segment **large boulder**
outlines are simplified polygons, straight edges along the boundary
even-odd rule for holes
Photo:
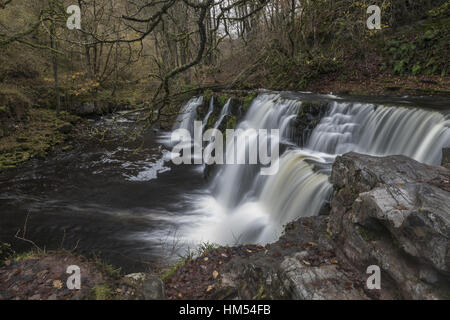
[[[333,166],[331,181],[336,187],[331,202],[331,210],[328,231],[335,243],[352,262],[362,270],[373,264],[380,266],[385,280],[397,287],[402,298],[423,299],[437,299],[447,297],[450,286],[450,170],[442,167],[434,167],[423,164],[403,156],[378,157],[349,153],[337,158]]]

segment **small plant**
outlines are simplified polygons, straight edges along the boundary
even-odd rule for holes
[[[181,258],[171,267],[165,271],[161,277],[162,281],[165,281],[174,275],[180,267],[184,266],[187,262],[188,261],[192,260],[192,257],[188,257],[190,258]]]
[[[0,242],[0,266],[3,265],[4,261],[8,260],[9,259],[14,255],[14,251],[12,249],[10,244]]]
[[[197,251],[197,255],[200,256],[204,255],[205,254],[209,251],[216,249],[218,246],[215,244],[207,241],[207,242],[202,243],[198,246]]]
[[[108,285],[102,284],[104,285],[97,285],[92,288],[92,293],[94,297],[95,300],[112,300],[114,297],[114,293]]]
[[[420,65],[421,64],[417,63],[412,67],[412,74],[414,75],[418,75],[420,73],[421,69]]]
[[[117,279],[121,277],[121,273],[122,269],[120,268],[115,268],[114,266],[103,261],[101,259],[94,255],[93,261],[99,269],[101,271],[106,274],[112,278]]]
[[[218,101],[220,105],[220,106],[224,106],[226,104],[229,99],[229,95],[227,94],[222,94],[224,95],[219,96]]]

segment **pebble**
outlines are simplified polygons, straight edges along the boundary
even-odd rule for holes
[[[41,295],[40,294],[36,294],[32,296],[28,299],[31,300],[40,300],[41,299]]]

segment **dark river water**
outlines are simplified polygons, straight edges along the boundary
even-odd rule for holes
[[[191,199],[206,190],[202,174],[197,166],[175,166],[169,161],[166,149],[158,142],[160,134],[148,129],[143,137],[131,142],[122,138],[130,133],[132,123],[123,119],[116,122],[109,117],[96,122],[95,126],[100,129],[109,128],[117,135],[101,143],[96,141],[77,147],[73,151],[56,154],[45,160],[33,160],[17,169],[0,174],[0,241],[11,243],[17,251],[29,249],[29,245],[13,237],[18,229],[22,229],[27,218],[26,238],[32,240],[42,249],[77,248],[76,252],[95,254],[112,264],[123,267],[124,271],[131,272],[142,270],[143,264],[167,258],[180,249],[178,236],[179,222],[185,226],[189,218]]]

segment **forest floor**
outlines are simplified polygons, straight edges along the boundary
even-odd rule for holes
[[[46,252],[34,250],[18,255],[13,255],[0,263],[0,300],[132,300],[159,299],[163,297],[162,282],[157,278],[146,279],[144,274],[122,275],[120,270],[96,258],[89,259],[65,250]],[[73,273],[67,273],[69,266],[79,266],[81,289],[68,288],[68,279]],[[1,249],[7,245],[0,243],[0,254],[2,253]]]

